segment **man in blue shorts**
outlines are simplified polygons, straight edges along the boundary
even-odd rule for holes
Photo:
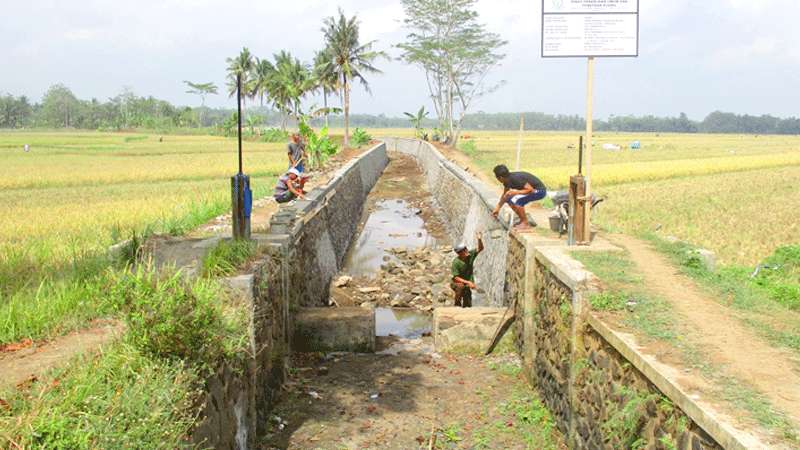
[[[531,202],[543,199],[547,193],[546,187],[542,181],[531,173],[521,171],[519,172],[510,172],[508,168],[504,165],[498,165],[493,170],[498,181],[502,183],[504,187],[504,191],[497,206],[493,211],[493,215],[497,217],[503,204],[507,203],[520,219],[520,223],[514,227],[517,230],[526,230],[531,229],[525,210],[525,205]]]

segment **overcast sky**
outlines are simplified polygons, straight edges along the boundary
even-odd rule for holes
[[[183,79],[224,85],[226,57],[236,55],[244,45],[261,58],[285,48],[307,62],[322,45],[321,22],[341,5],[347,15],[357,14],[361,20],[363,39],[377,39],[377,47],[397,57],[395,46],[407,34],[402,25],[403,10],[398,0],[260,0],[238,1],[206,0],[0,0],[0,91],[39,100],[49,85],[62,82],[81,98],[107,99],[129,85],[138,95],[152,95],[178,104],[197,105],[198,99],[184,92]],[[800,0],[641,0],[640,58],[598,59],[596,70],[596,114],[600,117],[631,114],[676,115],[682,111],[699,120],[712,110],[784,116],[800,116],[800,29],[796,22],[800,14]],[[478,6],[481,20],[510,43],[503,49],[507,57],[491,78],[508,82],[499,91],[481,100],[474,109],[488,112],[521,111],[575,114],[584,113],[586,65],[585,59],[541,59],[540,54],[540,0],[480,0]],[[353,96],[353,112],[396,114],[430,105],[421,71],[396,61],[381,62],[384,74],[371,77],[372,97],[357,88]],[[233,107],[236,103],[223,94],[209,98],[208,105]]]

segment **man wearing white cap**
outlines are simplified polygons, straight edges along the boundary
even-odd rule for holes
[[[454,292],[455,302],[455,306],[468,307],[472,307],[472,289],[477,288],[474,279],[474,263],[477,256],[484,248],[481,233],[476,233],[478,248],[470,251],[465,244],[459,244],[453,249],[458,256],[452,261],[451,272],[452,276],[451,287]]]
[[[286,203],[296,198],[305,199],[303,187],[309,177],[308,175],[301,174],[299,170],[293,167],[284,175],[278,178],[273,195],[275,200],[279,203]]]

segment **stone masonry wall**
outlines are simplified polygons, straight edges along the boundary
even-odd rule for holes
[[[268,238],[271,252],[285,265],[282,282],[289,281],[290,289],[286,290],[288,305],[297,306],[327,306],[330,281],[341,268],[348,248],[355,235],[367,196],[388,163],[385,144],[381,143],[340,169],[327,185],[313,189],[304,200],[296,201],[294,205],[283,205],[272,218]]]
[[[464,242],[471,248],[477,246],[474,237],[476,231],[483,231],[485,250],[476,261],[475,270],[476,282],[486,293],[484,298],[475,301],[478,306],[501,306],[506,301],[504,293],[506,255],[508,247],[507,226],[493,217],[491,213],[498,200],[497,194],[479,180],[446,159],[430,143],[411,139],[385,138],[389,150],[397,151],[413,156],[423,170],[430,191],[441,211],[453,244]]]
[[[567,438],[571,449],[613,449],[630,448],[700,450],[723,448],[678,406],[688,399],[670,399],[625,357],[606,339],[595,328],[603,328],[592,315],[584,299],[593,292],[592,275],[559,248],[537,244],[535,237],[512,234],[509,244],[506,278],[506,292],[512,302],[516,298],[515,342],[522,358],[526,375],[552,413],[559,428]]]
[[[250,350],[243,367],[234,368],[225,363],[208,381],[200,422],[192,433],[191,442],[199,448],[232,449],[253,448],[261,427],[268,423],[269,415],[286,375],[292,329],[291,312],[302,306],[323,306],[328,298],[329,282],[342,265],[348,247],[355,234],[367,195],[388,163],[385,144],[379,144],[337,171],[329,183],[310,192],[305,200],[282,206],[272,219],[270,232],[265,236],[253,236],[266,246],[265,256],[254,263],[250,275],[236,281],[244,299],[250,306]]]

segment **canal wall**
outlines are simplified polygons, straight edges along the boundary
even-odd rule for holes
[[[442,211],[453,240],[474,243],[471,239],[475,231],[484,230],[486,250],[476,262],[476,277],[487,292],[486,304],[491,306],[514,305],[517,320],[513,328],[515,345],[522,358],[527,378],[552,413],[559,428],[568,440],[571,449],[612,449],[627,448],[707,450],[725,448],[739,449],[764,447],[756,438],[732,427],[706,407],[699,405],[675,384],[672,369],[639,352],[634,338],[615,331],[594,314],[588,301],[589,296],[597,292],[597,279],[571,256],[563,242],[531,233],[508,232],[505,218],[502,223],[490,214],[498,200],[498,194],[478,179],[445,158],[429,143],[411,139],[386,138],[387,149],[412,155],[424,170],[429,188]]]

